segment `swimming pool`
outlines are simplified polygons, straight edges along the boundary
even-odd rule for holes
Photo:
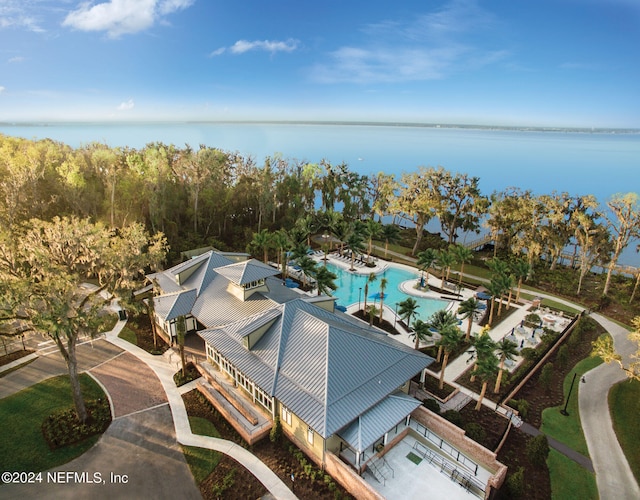
[[[394,311],[397,303],[406,300],[409,296],[400,290],[399,286],[403,282],[409,280],[416,280],[420,277],[419,273],[393,267],[389,267],[382,272],[377,274],[377,280],[369,285],[369,294],[367,300],[368,305],[375,301],[377,308],[380,302],[380,283],[382,278],[387,278],[387,285],[384,292],[384,304]],[[327,263],[327,268],[337,276],[335,283],[339,288],[332,294],[338,298],[337,305],[347,306],[361,302],[361,306],[364,307],[364,294],[365,284],[368,278],[368,274],[360,274],[352,273],[331,263]],[[449,305],[450,301],[412,296],[419,305],[416,317],[425,321],[435,312],[445,308]]]

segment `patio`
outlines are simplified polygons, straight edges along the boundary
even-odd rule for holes
[[[447,458],[433,449],[422,439],[411,431],[406,436],[384,455],[384,461],[377,466],[386,477],[383,481],[375,477],[374,472],[367,470],[362,477],[369,485],[388,500],[400,500],[426,498],[447,498],[447,500],[463,500],[484,498],[484,491],[490,472],[478,466],[478,475],[474,476],[469,470]]]

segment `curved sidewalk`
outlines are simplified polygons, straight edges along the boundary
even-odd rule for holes
[[[171,368],[162,357],[153,356],[145,351],[118,337],[119,333],[126,323],[126,319],[118,322],[115,328],[106,334],[106,339],[113,344],[131,353],[148,366],[156,374],[162,385],[167,397],[173,418],[177,442],[184,445],[201,447],[215,450],[225,454],[235,459],[251,472],[267,489],[277,499],[293,499],[297,498],[278,476],[253,454],[231,441],[193,434],[191,430],[186,409],[179,390],[175,385]]]
[[[600,365],[585,374],[587,384],[580,384],[579,399],[580,418],[596,475],[596,480],[600,499],[623,499],[640,498],[640,488],[631,470],[613,428],[608,401],[608,393],[612,386],[627,378],[625,374],[617,363]],[[634,352],[634,345],[627,338],[629,331],[598,314],[592,314],[593,319],[602,325],[613,337],[616,350],[626,358]]]
[[[580,417],[583,431],[596,477],[599,496],[602,500],[615,499],[640,498],[640,488],[631,470],[614,432],[608,404],[608,394],[612,386],[627,378],[622,369],[616,363],[600,365],[585,374],[586,384],[581,384],[578,392]],[[590,316],[596,321],[612,336],[616,349],[627,360],[634,351],[634,346],[627,338],[629,331],[600,314],[594,313]],[[585,310],[583,306],[546,293],[536,292],[536,295],[542,298],[548,298],[579,310]],[[394,254],[408,261],[416,260],[389,250],[389,254]],[[489,280],[465,273],[467,275],[482,282]]]

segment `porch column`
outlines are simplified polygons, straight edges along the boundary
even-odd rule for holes
[[[383,440],[383,445],[385,445],[386,447],[388,440],[388,433],[387,431],[384,435]]]
[[[422,373],[421,371],[420,382],[422,384],[424,384],[425,380],[426,373],[426,369],[423,369]]]
[[[404,425],[409,426],[410,422],[411,415],[409,415],[411,414],[407,415],[406,420],[406,424]]]

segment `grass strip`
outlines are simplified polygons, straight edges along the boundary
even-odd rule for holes
[[[134,331],[129,328],[125,326],[118,335],[118,337],[134,345],[137,345],[137,337]]]
[[[51,378],[0,400],[0,422],[7,424],[0,427],[0,454],[3,464],[3,471],[43,471],[64,464],[86,452],[98,441],[99,435],[91,437],[79,443],[51,451],[42,434],[42,422],[53,412],[63,410],[73,406],[69,379],[66,375]],[[87,399],[107,398],[102,390],[90,376],[82,373],[80,380],[83,396]]]
[[[551,448],[547,461],[547,465],[549,469],[552,495],[551,496],[552,500],[585,499],[598,499],[598,493],[595,475],[567,457]]]
[[[577,373],[576,380],[568,402],[567,408],[568,416],[563,415],[560,411],[564,408],[564,404],[560,406],[545,409],[542,414],[542,425],[540,430],[548,436],[553,438],[565,444],[574,450],[588,457],[589,455],[587,446],[582,429],[579,413],[578,393],[580,386],[579,386],[582,375],[602,363],[602,359],[595,357],[588,357],[577,363],[565,378],[563,385],[564,393],[564,400],[566,403],[574,373]]]
[[[637,418],[640,413],[640,381],[636,380],[619,382],[610,390],[608,398],[610,411],[614,429],[621,447],[632,471],[637,481],[640,483],[640,448],[637,443],[640,443],[640,419]]]
[[[204,448],[189,446],[182,446],[183,453],[193,476],[199,486],[214,470],[222,457],[221,453],[214,450]],[[192,432],[196,434],[213,437],[221,437],[215,426],[209,420],[199,417],[194,417],[190,416],[189,420]]]

